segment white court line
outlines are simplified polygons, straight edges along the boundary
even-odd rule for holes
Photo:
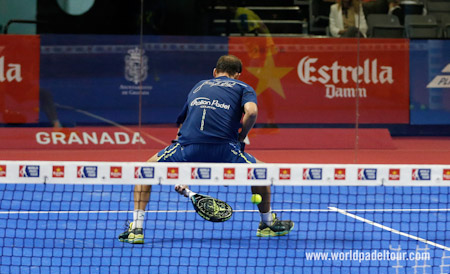
[[[11,214],[87,214],[89,213],[93,214],[124,213],[131,213],[134,211],[130,210],[131,211],[0,211],[0,215]],[[281,209],[279,210],[273,210],[276,212],[287,212],[291,211],[292,212],[329,212],[333,210],[327,209],[291,209],[285,210]],[[195,210],[150,210],[146,213],[195,213]],[[257,210],[233,210],[233,212],[260,212]]]
[[[128,131],[129,133],[133,133],[136,132],[127,127],[108,119],[86,111],[69,106],[62,105],[55,103],[55,106],[62,108],[73,110],[77,112],[81,113],[85,115],[99,120],[105,122],[122,129]],[[154,136],[142,131],[140,131],[140,133],[146,136],[150,139],[165,146],[166,146],[170,144]]]
[[[393,212],[425,212],[444,211],[450,211],[450,209],[448,208],[438,208],[436,209],[341,209],[349,212]]]
[[[96,214],[103,213],[101,214],[114,213],[129,213],[134,212],[131,210],[129,211],[0,211],[0,215],[9,214],[85,214],[89,213]],[[450,209],[338,209],[344,212],[356,211],[359,212],[429,212],[450,211]],[[330,206],[329,209],[279,209],[273,210],[276,212],[337,212],[336,208]],[[149,210],[148,213],[190,213],[195,212],[195,210]],[[233,212],[260,212],[257,210],[233,210]]]
[[[334,207],[329,207],[329,209],[355,219],[369,224],[396,234],[416,240],[424,243],[430,245],[449,251],[450,251],[450,247],[444,246],[428,240],[409,234],[400,231],[380,224],[370,220],[361,217],[350,213],[344,210]]]

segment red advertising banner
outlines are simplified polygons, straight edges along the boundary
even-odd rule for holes
[[[52,128],[30,127],[9,127],[5,128],[0,128],[0,149],[100,149],[161,149],[169,145],[174,138],[176,138],[177,128],[155,128],[121,127],[85,127],[63,128],[56,129]]]
[[[0,35],[0,123],[37,123],[39,118],[39,65],[40,43],[40,37],[35,35]]]
[[[355,123],[358,112],[360,123],[409,123],[409,42],[405,39],[359,39],[320,39],[253,37],[232,37],[229,41],[229,53],[238,56],[243,61],[244,69],[240,79],[253,87],[258,95],[259,115],[257,123]]]

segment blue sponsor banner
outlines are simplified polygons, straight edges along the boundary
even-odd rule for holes
[[[450,124],[450,40],[412,40],[410,43],[410,98],[411,106],[410,121],[412,125],[435,125]]]
[[[98,170],[97,166],[78,166],[77,169],[77,178],[97,178],[97,170]]]
[[[377,169],[369,168],[360,168],[362,169],[358,169],[358,180],[376,180],[377,178]]]
[[[303,171],[303,180],[322,180],[322,168],[304,168]]]
[[[211,168],[206,168],[206,167],[204,168],[192,168],[191,177],[191,179],[211,179]]]
[[[248,168],[248,174],[247,178],[250,180],[266,180],[267,178],[267,168]]]
[[[40,167],[36,165],[21,165],[19,168],[19,177],[29,177],[38,178],[40,175]]]
[[[227,37],[144,36],[142,48],[139,36],[117,35],[41,35],[41,60],[40,81],[41,89],[52,96],[57,108],[58,118],[65,125],[78,125],[82,124],[103,125],[113,122],[121,124],[138,124],[140,112],[140,98],[142,107],[141,118],[143,123],[174,123],[178,114],[182,107],[191,88],[200,80],[212,78],[212,72],[219,56],[227,54],[228,50]],[[40,117],[41,121],[47,121],[44,104]],[[50,100],[44,100],[45,105]]]
[[[427,181],[431,180],[431,169],[413,169],[412,172],[412,180],[415,181]]]
[[[154,167],[135,167],[135,178],[142,179],[150,179],[154,178]]]

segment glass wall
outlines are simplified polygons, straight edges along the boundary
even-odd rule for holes
[[[2,1],[3,11],[11,21],[1,22],[5,33],[0,39],[4,47],[0,61],[1,101],[2,114],[0,121],[3,129],[24,129],[27,133],[26,148],[80,148],[85,146],[115,148],[151,147],[156,149],[170,142],[176,133],[176,120],[190,90],[199,80],[211,78],[217,58],[225,54],[237,55],[243,62],[243,71],[240,79],[254,88],[258,97],[259,114],[254,135],[254,149],[280,146],[258,145],[258,134],[263,135],[270,129],[278,135],[281,129],[301,129],[297,136],[315,136],[309,147],[340,148],[374,148],[382,136],[423,134],[423,125],[428,133],[447,134],[442,129],[450,120],[449,107],[447,103],[449,43],[442,39],[424,40],[409,39],[409,29],[400,22],[389,31],[401,31],[401,37],[392,38],[394,32],[379,35],[375,15],[388,15],[388,6],[378,1],[362,1],[360,10],[363,20],[347,22],[362,31],[341,33],[333,15],[333,1],[287,1],[275,4],[269,1],[251,6],[218,1],[181,1],[177,3],[162,1],[132,1],[127,5],[100,0],[76,1],[38,1],[24,9],[18,9],[16,1]],[[317,129],[331,129],[346,145],[334,145]],[[289,145],[299,148],[308,148],[307,142],[292,141]],[[30,32],[24,26],[35,28],[36,35],[22,35]],[[424,7],[408,6],[411,14]],[[439,39],[447,34],[445,28],[439,28]],[[2,137],[13,141],[17,137]]]

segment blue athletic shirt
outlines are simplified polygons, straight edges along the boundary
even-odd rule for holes
[[[240,123],[243,113],[243,107],[246,103],[251,102],[257,103],[257,98],[254,89],[245,83],[241,81],[222,76],[212,79],[201,81],[195,85],[189,94],[186,102],[177,120],[178,124],[182,124],[179,134],[178,140],[181,145],[200,143],[216,143],[237,142]]]

